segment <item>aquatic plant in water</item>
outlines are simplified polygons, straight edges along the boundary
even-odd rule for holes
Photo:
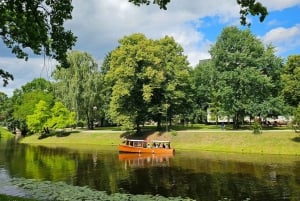
[[[106,201],[120,201],[124,200],[129,201],[138,201],[142,200],[147,201],[190,201],[193,200],[188,198],[174,197],[165,197],[158,195],[139,195],[125,194],[117,193],[109,195],[104,191],[99,191],[93,190],[87,187],[82,187],[69,185],[63,182],[56,182],[56,183],[48,181],[39,181],[30,179],[20,178],[15,178],[10,181],[14,184],[28,192],[28,193],[32,198],[43,201],[43,200],[52,201],[75,201],[73,200],[82,201],[97,201],[101,200]]]

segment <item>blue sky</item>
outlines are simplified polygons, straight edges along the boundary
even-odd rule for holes
[[[126,35],[139,32],[144,34],[149,38],[158,39],[166,35],[173,36],[176,41],[182,45],[191,65],[195,66],[199,60],[210,58],[208,51],[219,35],[224,27],[229,26],[237,26],[244,29],[239,23],[239,8],[235,0],[212,0],[208,1],[202,0],[172,0],[168,7],[168,11],[160,10],[156,5],[137,7],[131,4],[126,0],[91,0],[87,1],[73,0],[73,19],[66,22],[66,28],[71,29],[78,38],[76,45],[73,49],[90,53],[100,66],[106,54],[117,46],[119,39]],[[251,28],[252,33],[258,37],[265,44],[272,44],[276,49],[276,55],[285,58],[290,55],[295,54],[300,54],[300,0],[261,0],[261,2],[268,7],[269,14],[263,23],[259,22],[257,17],[252,17],[249,19],[252,23]],[[56,67],[56,61],[42,56],[33,56],[27,62],[15,58],[5,46],[0,41],[0,67],[12,73],[15,79],[6,87],[0,86],[0,90],[10,96],[12,95],[13,91],[35,78],[43,77],[51,81],[51,71]]]

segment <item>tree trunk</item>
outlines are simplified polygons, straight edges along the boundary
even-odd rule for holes
[[[161,130],[161,118],[160,116],[157,120],[157,128],[156,129],[157,131]]]
[[[236,112],[234,117],[233,120],[233,128],[235,129],[239,128],[239,114],[240,113]]]
[[[136,122],[136,133],[137,135],[141,135],[141,129],[138,119]]]

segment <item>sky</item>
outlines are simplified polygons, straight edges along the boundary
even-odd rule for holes
[[[137,7],[125,0],[90,0],[86,1],[78,0],[73,0],[74,9],[72,14],[73,18],[65,23],[66,29],[71,30],[78,38],[73,50],[77,50],[87,52],[92,55],[100,66],[106,55],[117,47],[119,39],[134,33],[144,33],[148,38],[159,39],[167,35],[172,37],[182,46],[190,64],[193,67],[198,64],[199,60],[210,58],[209,51],[210,47],[214,44],[224,28],[228,26],[237,26],[242,29],[248,28],[240,25],[239,18],[239,7],[235,0],[171,0],[167,10],[160,10],[157,5],[145,6]],[[260,2],[268,8],[269,14],[263,23],[259,22],[258,17],[252,17],[248,19],[251,23],[250,31],[266,45],[270,44],[274,46],[276,51],[276,55],[285,59],[290,55],[300,54],[300,0],[260,0]],[[2,80],[0,80],[0,92],[4,92],[10,97],[14,90],[31,81],[35,78],[42,77],[51,81],[51,74],[57,63],[55,60],[42,56],[31,56],[27,62],[17,58],[11,54],[9,49],[0,40],[0,68],[13,74],[14,78],[6,87],[2,87]]]

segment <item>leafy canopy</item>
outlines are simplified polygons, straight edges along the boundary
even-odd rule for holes
[[[126,129],[133,129],[134,127],[138,130],[141,123],[148,119],[160,121],[163,114],[166,114],[166,110],[183,110],[182,106],[186,104],[186,89],[188,86],[189,69],[187,60],[183,53],[182,47],[175,42],[173,38],[167,36],[159,40],[148,39],[142,34],[132,34],[121,39],[119,47],[112,51],[110,57],[109,68],[105,75],[105,81],[111,84],[111,93],[109,111],[110,116],[114,122],[121,125]]]
[[[43,54],[51,57],[64,64],[64,66],[68,66],[66,60],[66,53],[75,44],[76,38],[71,31],[65,30],[64,25],[65,21],[72,18],[71,14],[73,9],[71,0],[0,0],[0,37],[6,46],[11,49],[12,53],[16,55],[17,58],[24,58],[26,61],[32,52],[38,55]],[[8,84],[8,80],[13,80],[13,75],[0,69],[0,77],[3,77],[4,86]]]
[[[278,108],[271,109],[278,92],[274,89],[275,87],[273,78],[276,74],[269,73],[273,70],[276,71],[280,65],[281,60],[277,58],[269,47],[265,48],[262,42],[253,35],[251,34],[250,30],[240,30],[236,27],[228,27],[223,30],[216,43],[211,49],[212,61],[217,73],[217,83],[215,86],[217,100],[218,100],[223,111],[234,116],[234,120],[235,126],[238,126],[239,119],[243,119],[244,115],[257,116],[263,114],[265,117],[275,111],[278,111]],[[276,102],[284,102],[278,100]]]

